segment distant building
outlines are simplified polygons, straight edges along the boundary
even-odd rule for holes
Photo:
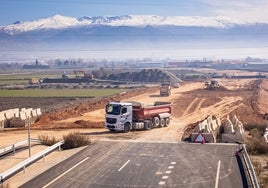
[[[165,63],[159,62],[145,62],[141,63],[138,63],[134,66],[137,68],[161,68],[165,67]]]
[[[35,64],[24,64],[22,68],[25,69],[49,69],[50,68],[49,65],[47,65],[39,63],[39,62],[36,58]]]

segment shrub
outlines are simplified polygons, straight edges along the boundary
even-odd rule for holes
[[[261,183],[259,183],[261,187],[266,188],[268,188],[268,176],[266,175],[267,176],[264,175],[259,177],[259,182]]]
[[[248,150],[249,154],[254,155],[264,154],[268,154],[268,144],[264,142],[264,140],[262,138],[258,137],[259,138],[255,137],[249,137],[247,141],[246,142],[247,152]]]
[[[83,135],[76,132],[72,133],[68,133],[70,134],[63,136],[64,143],[62,147],[64,149],[70,149],[79,147],[87,145],[91,143],[88,137],[88,136]]]
[[[249,135],[253,136],[251,137],[260,138],[261,136],[260,131],[256,128],[254,128],[250,130]]]
[[[40,141],[41,139],[41,144],[49,146],[51,146],[57,143],[58,142],[60,141],[54,137],[56,136],[43,135],[39,135],[38,137]]]
[[[250,124],[246,124],[245,123],[244,128],[246,131],[251,131],[253,129],[257,129],[261,135],[265,132],[266,125],[265,124],[261,124],[249,123]]]

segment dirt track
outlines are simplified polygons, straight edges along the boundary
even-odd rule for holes
[[[173,104],[173,120],[176,122],[188,124],[194,123],[202,120],[209,115],[218,115],[222,120],[228,115],[232,116],[237,115],[240,120],[245,124],[255,123],[262,124],[266,122],[261,116],[266,113],[268,108],[267,100],[266,99],[268,90],[267,89],[268,81],[261,82],[257,80],[221,80],[219,81],[223,88],[212,91],[204,89],[204,84],[201,82],[189,83],[183,83],[180,88],[172,90],[172,95],[168,97],[160,97],[158,91],[151,93],[150,92],[126,99],[124,100],[129,100],[138,101],[146,104],[150,104],[154,101],[171,101]],[[80,124],[88,122],[103,123],[104,117],[104,103],[101,109],[95,110],[89,112],[81,113],[77,116],[70,118],[66,118],[59,121],[54,121],[55,124],[62,124],[75,123],[79,122]]]
[[[136,139],[137,138],[143,139],[149,134],[148,139],[172,141],[181,139],[183,129],[188,125],[194,124],[210,115],[217,115],[223,122],[228,115],[232,116],[236,115],[241,122],[246,126],[251,123],[265,125],[266,121],[263,117],[268,108],[267,100],[268,96],[268,80],[261,81],[257,80],[237,80],[223,79],[218,81],[223,88],[212,91],[205,90],[203,82],[186,82],[182,83],[180,88],[172,89],[172,95],[168,97],[160,97],[159,92],[154,89],[146,92],[142,91],[143,94],[133,93],[123,96],[116,96],[97,101],[74,104],[52,113],[43,115],[38,122],[32,125],[32,129],[36,129],[36,132],[44,132],[49,129],[50,135],[52,131],[58,136],[69,131],[67,129],[78,129],[83,132],[102,132],[97,134],[97,138],[117,138],[119,134],[114,135],[104,129],[104,107],[107,102],[113,100],[125,100],[138,101],[147,104],[153,103],[153,101],[171,101],[173,104],[173,113],[171,126],[167,128],[148,131],[135,131],[131,133],[119,135],[123,137]],[[16,131],[8,131],[1,135],[1,146],[9,145],[9,140],[14,140],[14,136],[16,135]],[[13,135],[12,139],[8,139],[9,132]],[[159,136],[153,135],[159,132]],[[90,135],[94,138],[94,133]],[[91,128],[89,131],[87,128]],[[94,128],[100,128],[95,130]],[[65,129],[62,131],[59,129]]]

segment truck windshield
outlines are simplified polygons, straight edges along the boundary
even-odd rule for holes
[[[120,115],[121,107],[120,105],[107,105],[106,108],[106,114],[119,115]]]

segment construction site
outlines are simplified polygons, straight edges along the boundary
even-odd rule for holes
[[[68,132],[77,131],[84,134],[90,135],[90,139],[94,142],[103,139],[116,140],[121,139],[125,140],[148,141],[179,142],[184,141],[204,144],[217,142],[222,143],[245,143],[250,145],[252,135],[251,134],[252,129],[257,129],[263,143],[267,149],[267,133],[265,132],[268,122],[267,118],[268,100],[268,83],[267,79],[240,79],[222,78],[209,81],[180,81],[179,87],[168,85],[167,94],[161,95],[160,87],[161,83],[155,86],[129,90],[125,92],[107,97],[95,99],[89,99],[73,100],[53,98],[52,99],[40,98],[0,98],[2,106],[2,108],[22,107],[27,103],[34,110],[39,105],[41,109],[34,112],[35,116],[29,114],[35,120],[31,122],[31,133],[32,137],[37,137],[42,134],[54,136],[60,138]],[[139,103],[150,104],[156,101],[163,101],[172,103],[172,114],[169,126],[160,129],[156,128],[148,131],[131,131],[127,133],[112,133],[105,128],[105,107],[107,103],[112,101],[138,101]],[[20,128],[16,129],[7,129],[12,126],[11,116],[7,125],[7,114],[3,109],[1,117],[3,131],[0,132],[1,143],[1,147],[3,147],[27,137],[27,125],[24,116],[18,115],[22,110],[17,111],[13,116],[17,118],[21,117],[24,122]],[[264,169],[268,160],[267,153],[262,158],[256,157],[261,163]],[[268,174],[267,169],[263,173]]]

